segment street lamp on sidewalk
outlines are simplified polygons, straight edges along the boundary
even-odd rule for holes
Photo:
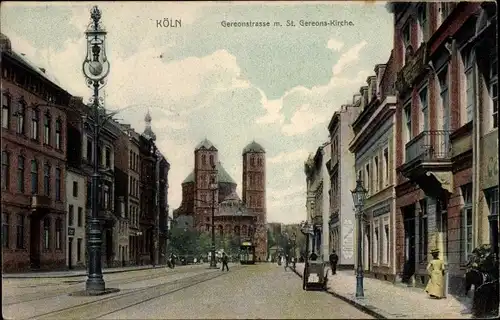
[[[357,240],[358,244],[357,249],[357,261],[356,284],[356,297],[360,298],[364,297],[363,280],[364,275],[363,274],[362,251],[362,228],[363,208],[366,197],[367,191],[363,186],[361,174],[356,182],[356,188],[351,191],[356,211],[357,225]]]
[[[87,54],[82,66],[83,72],[88,86],[93,89],[93,94],[91,107],[93,122],[93,161],[92,188],[91,192],[92,196],[91,218],[89,219],[88,238],[88,250],[89,254],[88,269],[88,277],[86,283],[86,292],[90,295],[99,295],[105,292],[105,284],[102,272],[101,255],[102,233],[99,216],[99,190],[98,192],[100,178],[98,146],[101,127],[100,122],[104,112],[104,108],[100,105],[99,96],[99,90],[105,85],[107,76],[110,70],[110,64],[106,57],[105,42],[107,33],[102,26],[100,21],[101,17],[101,12],[96,5],[91,10],[91,22],[86,30]]]

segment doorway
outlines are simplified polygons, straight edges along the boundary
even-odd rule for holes
[[[72,250],[73,244],[72,246],[73,241],[73,237],[71,237],[69,238],[68,247],[68,267],[70,270],[73,269],[72,260]]]
[[[40,248],[42,241],[41,242],[40,226],[41,220],[38,218],[32,216],[30,223],[30,268],[35,270],[40,269]]]
[[[415,204],[408,206],[403,209],[404,223],[405,244],[404,251],[404,261],[403,274],[402,278],[403,282],[408,282],[410,278],[414,275],[415,271],[416,255],[416,247],[415,249],[416,241],[416,233],[415,226],[416,228],[415,215]]]

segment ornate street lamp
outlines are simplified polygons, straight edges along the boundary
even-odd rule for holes
[[[211,257],[210,264],[209,268],[217,268],[216,264],[215,253],[216,250],[215,245],[215,225],[214,221],[215,211],[215,200],[216,192],[218,188],[218,185],[215,179],[213,177],[210,186],[210,188],[212,192],[212,206],[211,233]],[[213,165],[211,169],[215,170],[215,165]]]
[[[363,183],[360,175],[356,183],[356,188],[351,191],[356,211],[357,225],[357,240],[358,244],[357,255],[357,261],[356,284],[356,297],[360,298],[364,297],[363,280],[364,275],[363,274],[362,251],[362,226],[363,208],[367,193],[367,190],[363,187]]]
[[[87,42],[87,54],[82,67],[84,75],[86,79],[87,86],[93,89],[93,96],[91,100],[92,115],[93,121],[93,161],[92,190],[91,217],[89,220],[89,225],[87,238],[88,252],[88,277],[86,283],[86,293],[90,295],[98,295],[103,294],[106,290],[102,272],[101,257],[102,232],[100,223],[98,202],[99,194],[98,188],[100,179],[98,146],[99,143],[101,107],[99,97],[99,91],[106,83],[105,79],[109,73],[110,69],[109,61],[107,60],[105,46],[106,32],[100,23],[101,12],[96,5],[91,10],[91,21],[85,33]]]

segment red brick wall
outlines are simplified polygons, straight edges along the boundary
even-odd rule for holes
[[[9,214],[10,228],[10,247],[3,249],[3,259],[2,266],[5,271],[13,271],[24,270],[29,267],[29,242],[30,236],[29,218],[31,214],[30,210],[24,209],[29,207],[31,203],[31,161],[35,158],[38,162],[38,187],[39,193],[43,193],[43,166],[47,161],[51,167],[51,188],[50,196],[51,200],[50,217],[52,221],[52,230],[51,234],[54,238],[51,243],[55,246],[55,227],[54,222],[56,217],[63,219],[63,245],[62,250],[57,251],[53,248],[46,251],[41,250],[41,258],[42,268],[61,268],[65,266],[65,243],[66,227],[65,189],[66,133],[66,115],[64,111],[56,107],[46,107],[47,102],[39,96],[24,89],[4,78],[2,82],[3,92],[8,91],[11,96],[11,114],[9,130],[2,128],[2,151],[7,151],[10,155],[9,184],[6,190],[2,190],[2,212]],[[11,115],[16,111],[18,99],[23,97],[27,105],[25,116],[25,136],[16,133],[16,118]],[[25,249],[16,249],[16,238],[15,229],[18,213],[25,215]],[[29,107],[34,104],[39,104],[40,118],[38,131],[39,135],[39,141],[31,140],[31,121],[33,109]],[[51,139],[52,146],[43,146],[43,116],[46,111],[50,112],[52,118]],[[21,154],[25,159],[24,184],[25,191],[22,193],[18,191],[17,182],[17,174],[18,158]],[[55,130],[55,119],[61,119],[61,142],[62,150],[54,149],[56,135]],[[61,200],[55,201],[55,168],[61,169],[60,189]]]

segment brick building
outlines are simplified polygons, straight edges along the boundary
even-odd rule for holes
[[[18,271],[30,269],[51,269],[64,268],[66,264],[66,206],[65,178],[66,170],[66,114],[71,96],[64,90],[42,69],[35,66],[22,54],[16,53],[12,48],[9,39],[2,34],[0,38],[2,65],[2,158],[2,203],[2,271]]]
[[[396,273],[395,248],[395,232],[396,212],[394,162],[396,136],[395,121],[396,99],[394,87],[394,62],[392,54],[387,63],[375,65],[375,75],[367,78],[367,86],[362,87],[360,91],[361,95],[357,102],[361,111],[351,125],[355,135],[349,145],[350,151],[355,154],[355,167],[356,177],[362,179],[363,185],[368,191],[366,200],[364,204],[363,249],[363,267],[367,274],[376,278],[394,281]],[[341,185],[338,181],[332,181],[332,186]],[[342,179],[342,184],[346,181]]]
[[[262,261],[267,260],[267,244],[265,186],[265,150],[258,144],[253,142],[243,149],[243,176],[242,199],[237,195],[236,190],[237,185],[218,160],[218,150],[211,142],[206,139],[196,146],[194,153],[195,160],[194,171],[182,182],[182,199],[180,207],[174,211],[174,219],[181,218],[199,231],[209,232],[211,227],[212,196],[215,196],[215,206],[214,223],[216,230],[220,237],[236,237],[242,239],[248,238],[256,245],[256,259]],[[215,183],[218,188],[214,191],[210,189],[211,183]]]
[[[169,204],[168,203],[168,188],[169,190],[168,176],[170,169],[170,164],[168,160],[164,155],[160,153],[158,159],[158,182],[158,210],[159,210],[158,214],[159,218],[158,222],[159,234],[159,250],[158,248],[159,256],[159,264],[166,264],[166,260],[168,257],[167,251],[168,229]]]
[[[474,46],[477,20],[484,4],[470,2],[450,3],[396,3],[390,4],[395,16],[394,49],[393,53],[397,71],[396,150],[397,179],[396,196],[397,271],[402,273],[403,280],[423,286],[429,278],[425,270],[430,250],[437,248],[448,269],[448,289],[453,293],[461,290],[465,262],[468,255],[477,244],[486,242],[483,235],[487,227],[487,217],[474,205],[482,202],[477,183],[473,183],[474,167],[479,169],[484,161],[477,152],[479,132],[490,134],[494,126],[485,131],[482,117],[491,125],[491,116],[495,109],[492,97],[497,95],[487,86],[495,82],[496,76],[491,76],[492,64],[491,53],[496,54],[496,43],[491,41],[491,33],[486,36],[489,46]],[[490,110],[490,115],[486,116],[484,110]]]

